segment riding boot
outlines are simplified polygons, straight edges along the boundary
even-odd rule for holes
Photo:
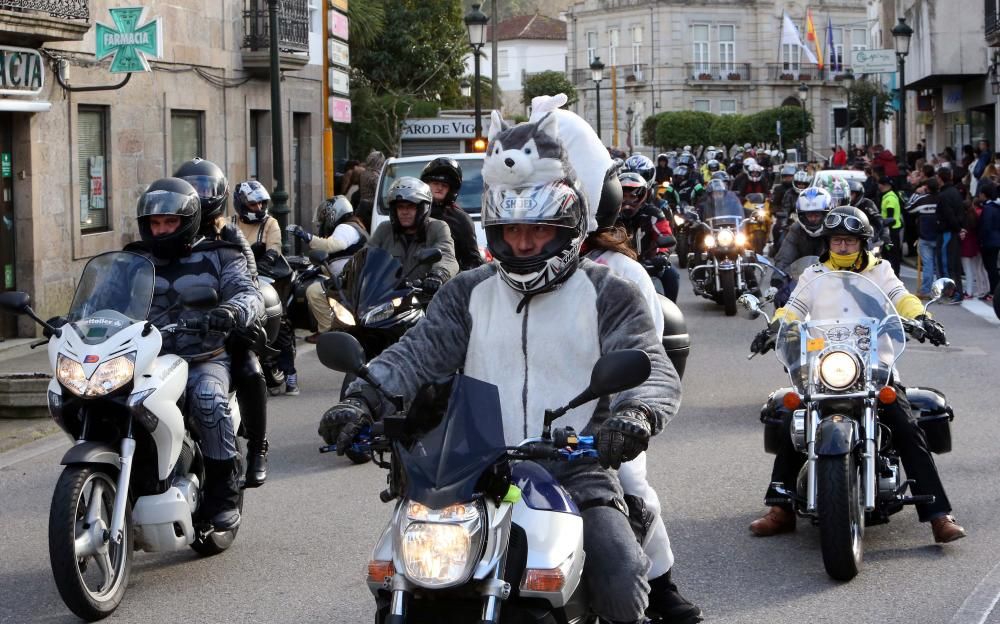
[[[258,487],[265,482],[267,475],[267,460],[266,456],[268,448],[266,435],[267,425],[267,388],[265,379],[255,354],[248,352],[245,362],[241,362],[234,379],[237,389],[237,397],[243,424],[248,442],[247,470],[245,487],[252,488]]]
[[[690,602],[680,595],[677,586],[671,581],[671,571],[669,570],[663,575],[650,581],[649,605],[646,611],[646,615],[658,623],[667,624],[694,624],[702,621],[702,612],[700,608]]]
[[[268,444],[267,438],[259,442],[252,440],[248,442],[247,465],[247,469],[245,483],[245,488],[253,488],[258,487],[266,481],[268,464],[267,460]]]
[[[232,530],[239,526],[241,519],[239,508],[239,502],[240,492],[238,478],[238,458],[233,458],[225,460],[216,460],[204,458],[206,482],[203,489],[204,493],[202,515],[213,526],[214,530],[219,532]]]

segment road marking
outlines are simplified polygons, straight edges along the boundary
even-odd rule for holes
[[[949,624],[984,624],[1000,599],[1000,563],[998,563],[982,580],[965,600],[951,620]]]
[[[71,441],[61,432],[57,432],[50,435],[17,448],[0,454],[0,469],[6,468],[54,450],[71,446]]]

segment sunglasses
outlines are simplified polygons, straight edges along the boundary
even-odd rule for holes
[[[641,187],[637,187],[629,189],[625,189],[625,196],[636,199],[643,197],[645,194],[645,188]]]
[[[826,216],[823,221],[824,228],[836,228],[842,225],[849,232],[855,234],[862,234],[865,229],[865,225],[862,220],[857,217],[850,215],[845,215],[837,213],[831,213]]]

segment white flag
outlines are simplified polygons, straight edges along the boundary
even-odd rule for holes
[[[817,59],[813,53],[803,42],[797,28],[788,15],[784,12],[781,40],[782,45],[795,45],[800,47],[810,61],[816,65]]]

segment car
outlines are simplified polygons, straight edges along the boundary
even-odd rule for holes
[[[456,154],[438,154],[393,158],[387,159],[380,174],[377,189],[375,209],[372,216],[372,233],[382,223],[389,220],[386,198],[389,188],[397,179],[408,176],[419,177],[423,169],[432,159],[443,156],[453,158],[458,162],[462,169],[463,181],[457,200],[458,205],[469,214],[475,225],[477,240],[482,251],[486,246],[486,238],[481,222],[481,207],[483,187],[482,175],[483,153],[460,153]]]
[[[846,181],[855,180],[864,183],[867,177],[864,171],[845,169],[835,169],[831,170],[822,170],[817,172],[814,177],[811,186],[815,187],[820,186],[824,188],[829,188],[830,180],[834,177],[839,177]]]

